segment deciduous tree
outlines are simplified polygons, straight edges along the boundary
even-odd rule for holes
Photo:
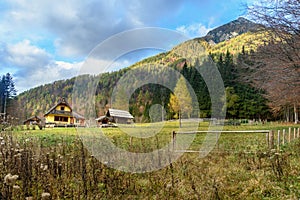
[[[300,0],[285,0],[281,1],[267,0],[263,0],[258,3],[248,8],[250,16],[257,22],[262,23],[266,27],[265,29],[268,33],[268,41],[255,52],[250,55],[248,61],[243,60],[243,65],[247,67],[252,73],[252,75],[245,78],[255,86],[264,90],[272,108],[276,112],[280,111],[285,108],[293,107],[294,111],[294,119],[295,123],[298,123],[298,110],[300,102],[300,36]]]

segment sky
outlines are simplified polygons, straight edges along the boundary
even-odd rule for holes
[[[133,29],[149,27],[157,27],[177,31],[190,38],[205,36],[209,30],[246,15],[245,4],[252,4],[254,0],[229,0],[225,1],[215,0],[153,0],[149,1],[135,0],[112,0],[108,1],[100,0],[28,0],[0,0],[0,75],[9,73],[13,76],[18,94],[31,88],[58,80],[67,79],[78,75],[87,57],[96,46],[114,35]],[[145,49],[131,53],[116,60],[113,69],[119,69],[127,66],[141,59],[163,51]],[[128,42],[133,42],[139,38],[130,38]],[[142,34],[135,37],[144,37]],[[100,62],[107,63],[106,59]]]

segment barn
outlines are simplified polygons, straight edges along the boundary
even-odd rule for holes
[[[42,120],[40,117],[36,116],[33,116],[29,118],[24,121],[23,124],[25,125],[40,124]]]
[[[96,121],[100,124],[116,123],[119,124],[129,124],[133,123],[133,121],[134,117],[127,111],[115,109],[109,109],[106,113],[106,115],[104,116],[102,116],[96,119]]]

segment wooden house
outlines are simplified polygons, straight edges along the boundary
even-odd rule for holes
[[[134,117],[127,111],[114,109],[110,109],[105,113],[107,114],[96,119],[99,125],[104,124],[112,123],[123,124],[129,124],[133,123],[133,121]]]
[[[114,109],[109,109],[106,114],[107,117],[111,118],[111,121],[115,123],[124,124],[129,124],[133,123],[133,121],[134,117],[127,111]]]
[[[104,115],[105,116],[100,116],[100,117],[95,119],[98,123],[98,125],[107,124],[109,124],[112,120],[108,117]]]
[[[22,123],[25,125],[31,125],[40,124],[42,120],[40,117],[36,116],[33,116],[27,119]]]
[[[44,116],[46,121],[46,125],[48,124],[52,124],[56,126],[76,126],[81,125],[79,126],[84,126],[84,117],[73,111],[71,107],[66,101],[63,97],[62,99],[59,100],[57,104],[52,107],[46,112]]]

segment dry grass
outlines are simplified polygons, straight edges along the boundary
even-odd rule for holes
[[[178,160],[169,166],[158,171],[140,174],[127,173],[108,168],[88,153],[73,129],[54,129],[42,131],[6,131],[0,133],[0,199],[24,199],[30,197],[34,199],[300,199],[300,141],[295,141],[284,148],[279,152],[262,148],[255,151],[250,151],[243,149],[248,137],[236,140],[234,135],[227,135],[222,141],[218,151],[214,151],[202,160],[194,153],[185,154]],[[106,129],[115,140],[117,144],[121,144],[122,135],[118,135],[118,129]],[[133,144],[139,150],[151,145],[152,141],[144,141],[136,140]],[[241,143],[241,140],[245,142],[232,152],[225,149],[229,146]]]

